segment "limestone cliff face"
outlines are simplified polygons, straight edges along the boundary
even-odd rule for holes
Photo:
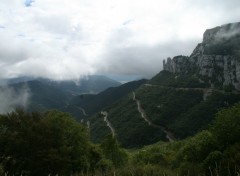
[[[163,64],[164,70],[167,70],[171,72],[176,73],[183,72],[188,70],[188,69],[187,65],[188,67],[187,61],[188,63],[188,57],[184,56],[175,56],[177,57],[172,58],[174,59],[168,58],[166,64],[164,59]]]
[[[172,58],[174,59],[169,58],[163,61],[163,69],[177,74],[183,74],[188,73],[198,75],[200,79],[208,82],[217,87],[231,86],[240,91],[240,27],[240,23],[234,23],[225,25],[211,29],[206,30],[203,36],[203,42],[197,45],[190,57],[183,56],[179,56]]]

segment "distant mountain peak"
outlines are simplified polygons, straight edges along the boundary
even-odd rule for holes
[[[203,42],[201,43],[205,43],[208,44],[212,42],[219,42],[221,40],[225,39],[230,39],[240,34],[240,22],[236,22],[238,23],[231,23],[220,26],[210,29],[208,29],[204,32],[203,37]]]
[[[219,88],[223,88],[228,87],[232,89],[240,90],[240,22],[236,23],[231,23],[220,26],[210,29],[206,30],[203,36],[203,42],[197,45],[190,57],[183,56],[179,56],[172,58],[174,59],[169,58],[163,61],[163,70],[171,72],[177,74],[186,74],[198,76],[199,80],[204,80],[206,84],[212,85]]]

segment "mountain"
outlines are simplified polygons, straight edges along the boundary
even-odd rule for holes
[[[57,81],[49,79],[44,78],[40,78],[26,77],[28,76],[18,78],[8,79],[3,80],[3,82],[9,85],[13,84],[22,83],[30,81],[38,81],[49,86],[51,86],[73,94],[81,94],[90,93],[95,94],[100,92],[110,87],[115,87],[120,85],[122,84],[105,76],[99,75],[90,75],[86,77],[85,77],[80,80],[67,80]]]
[[[32,94],[31,99],[37,102],[37,107],[50,108],[48,107],[62,108],[72,113],[83,114],[88,122],[88,129],[72,119],[68,113],[64,113],[54,110],[42,115],[38,113],[28,113],[20,110],[0,116],[0,141],[2,148],[0,152],[1,157],[0,170],[2,174],[9,172],[13,174],[25,172],[31,175],[42,175],[52,173],[72,174],[73,170],[85,174],[101,173],[107,175],[165,175],[239,175],[240,161],[240,92],[238,88],[239,83],[237,70],[239,58],[235,44],[239,42],[234,28],[239,24],[229,24],[208,30],[203,34],[209,33],[202,43],[198,45],[191,56],[177,56],[164,62],[164,69],[149,81],[141,80],[127,83],[118,87],[110,88],[97,94],[84,94],[77,96],[71,91],[63,89],[48,81],[36,80],[18,81],[9,85],[10,89],[15,90],[17,94],[25,93],[30,89]],[[235,34],[233,38],[219,44],[215,40],[216,31],[226,31]],[[214,50],[211,54],[206,48],[213,45],[219,47],[221,51]],[[199,55],[194,54],[200,45],[203,46]],[[203,67],[201,63],[206,57],[209,63]],[[90,133],[93,141],[101,144],[95,145],[88,139]],[[121,144],[130,150],[120,149]],[[82,166],[76,168],[76,164]],[[221,52],[226,50],[231,52]],[[5,102],[3,97],[1,102]],[[224,58],[228,58],[226,62]]]
[[[111,131],[108,126],[110,122],[112,128],[114,128],[115,134],[124,147],[140,147],[146,145],[151,144],[160,140],[169,141],[185,138],[191,136],[208,127],[215,115],[220,109],[229,107],[240,101],[240,94],[239,90],[240,80],[240,60],[239,56],[240,30],[240,23],[233,23],[206,30],[203,36],[203,42],[199,44],[190,56],[184,56],[180,55],[163,62],[163,70],[145,84],[140,86],[139,88],[111,106],[103,110],[108,113],[106,115],[99,113],[94,116],[90,117],[92,138],[96,143],[105,138]]]
[[[21,76],[21,77],[6,79],[1,79],[1,82],[6,83],[4,84],[8,85],[14,84],[21,83],[29,81],[36,80],[36,78],[27,76]]]
[[[218,27],[211,29],[206,30],[204,34],[202,43],[198,44],[194,50],[190,57],[182,56],[177,56],[172,59],[168,57],[167,61],[164,60],[163,66],[164,70],[168,71],[175,74],[188,75],[191,79],[195,79],[198,84],[203,84],[203,83],[207,86],[211,86],[222,89],[233,89],[240,90],[240,23],[235,23],[231,24],[228,24]]]
[[[147,80],[141,79],[143,80],[134,81],[123,84],[117,87],[111,87],[97,94],[84,94],[76,96],[71,100],[65,110],[65,111],[70,112],[73,116],[79,118],[77,119],[82,119],[86,116],[92,115],[111,105],[126,95],[130,92],[134,91],[136,89],[141,85],[145,83],[146,83]]]
[[[75,81],[57,81],[41,78],[36,78],[38,79],[28,77],[24,77],[7,80],[5,81],[8,85],[8,87],[18,92],[21,90],[27,90],[30,96],[28,109],[29,111],[36,110],[42,112],[51,109],[57,109],[65,111],[68,106],[69,102],[76,96],[80,94],[92,93],[96,94],[110,87],[115,87],[121,85],[119,82],[110,79],[104,76],[92,75],[88,77],[81,80],[78,85]]]
[[[27,91],[29,95],[28,105],[27,109],[30,111],[35,111],[44,112],[50,109],[63,109],[67,104],[73,97],[73,95],[67,92],[52,86],[44,83],[38,80],[34,80],[30,81],[13,84],[7,86],[17,92],[20,90],[27,90]]]
[[[122,84],[105,76],[97,75],[90,75],[88,76],[83,78],[79,81],[68,80],[64,81],[55,81],[47,79],[39,79],[40,81],[57,88],[70,93],[75,94],[85,94],[87,93],[96,94],[110,87],[114,87],[119,86]]]

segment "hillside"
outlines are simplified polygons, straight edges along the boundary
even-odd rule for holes
[[[38,80],[44,83],[62,90],[73,94],[75,95],[84,94],[96,94],[103,91],[108,88],[111,87],[116,87],[121,85],[122,84],[105,76],[97,75],[89,75],[89,76],[81,78],[79,81],[70,80],[56,81],[41,78],[39,79]]]
[[[72,94],[49,85],[42,82],[41,81],[33,80],[34,81],[30,81],[21,83],[12,84],[8,86],[13,89],[17,92],[23,89],[27,89],[29,94],[28,106],[28,110],[31,111],[37,111],[44,112],[50,109],[62,109],[67,105],[68,101],[73,98]]]
[[[118,139],[126,147],[137,147],[152,143],[161,140],[165,141],[168,140],[167,134],[173,134],[175,139],[183,139],[193,135],[207,128],[209,124],[214,118],[215,115],[220,109],[229,107],[236,103],[240,100],[239,88],[240,82],[238,69],[240,64],[236,51],[238,47],[239,37],[240,32],[239,27],[239,23],[234,24],[230,24],[207,30],[204,34],[203,42],[197,46],[190,57],[184,56],[177,56],[172,59],[168,59],[163,64],[165,69],[135,91],[134,98],[132,93],[128,94],[125,98],[109,107],[104,110],[108,112],[108,119],[114,128]],[[106,126],[102,115],[98,114],[90,118],[92,139],[97,142],[105,137],[110,131]],[[226,48],[226,52],[224,53],[213,51],[209,52],[209,46],[215,47],[222,46],[221,50]],[[218,44],[219,37],[225,35]],[[230,46],[232,50],[227,50]],[[135,97],[138,101],[134,101]]]
[[[49,86],[51,86],[59,89],[66,92],[74,94],[83,94],[90,93],[95,94],[101,92],[110,87],[116,87],[121,85],[122,84],[105,76],[99,75],[89,75],[89,76],[81,78],[80,80],[62,80],[58,81],[44,78],[40,78],[26,77],[28,76],[9,79],[4,79],[0,81],[6,84],[11,85],[21,83],[26,83],[30,81],[38,81]]]
[[[157,175],[173,175],[171,176],[179,175],[183,176],[188,175],[211,175],[215,176],[224,175],[238,175],[240,170],[239,159],[240,143],[239,139],[240,125],[240,105],[238,104],[222,110],[216,114],[211,126],[193,136],[183,140],[169,143],[159,142],[142,148],[131,153],[132,155],[132,167],[126,167],[123,172],[128,168],[128,173],[130,170],[132,174],[143,173],[146,175],[150,175],[153,173]]]
[[[134,81],[127,83],[124,84],[117,87],[111,87],[97,94],[84,94],[77,96],[76,96],[72,99],[71,100],[68,105],[64,110],[71,113],[72,115],[78,119],[86,118],[86,115],[89,116],[94,114],[98,112],[111,105],[126,95],[130,92],[134,91],[136,89],[141,85],[147,82],[144,79],[142,80]],[[84,114],[83,112],[84,109]]]
[[[72,112],[71,108],[67,108],[69,104],[69,102],[80,94],[91,93],[97,93],[105,90],[110,87],[116,87],[122,84],[118,82],[110,79],[104,76],[99,76],[93,75],[85,78],[79,82],[79,84],[73,81],[56,81],[47,79],[39,78],[23,77],[6,80],[4,81],[10,89],[12,89],[16,92],[20,92],[25,89],[29,96],[27,109],[30,111],[37,111],[44,112],[50,109],[56,109],[68,112]]]

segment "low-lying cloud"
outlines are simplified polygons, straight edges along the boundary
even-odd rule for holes
[[[12,111],[16,108],[26,108],[28,104],[30,96],[30,93],[28,88],[26,87],[22,87],[22,88],[18,90],[14,90],[13,88],[6,86],[1,86],[0,89],[0,114],[2,114],[7,113]]]
[[[224,25],[226,26],[220,29],[222,30],[220,30],[216,33],[215,38],[216,42],[222,41],[223,40],[227,40],[231,38],[237,36],[235,35],[240,35],[240,23],[233,23],[235,24]]]

